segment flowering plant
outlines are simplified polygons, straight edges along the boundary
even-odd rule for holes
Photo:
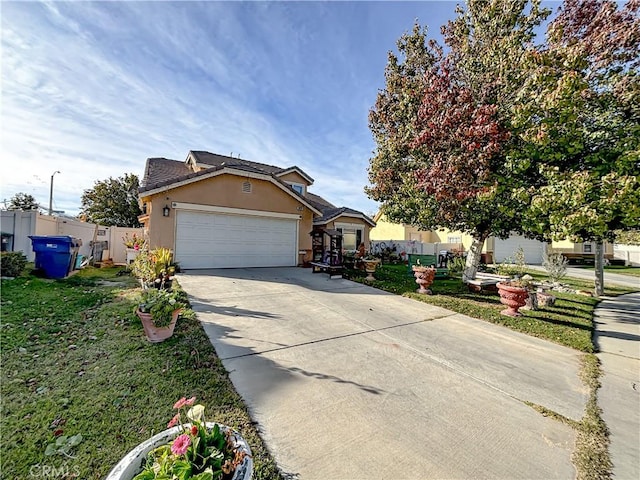
[[[141,236],[137,236],[134,232],[131,238],[127,233],[122,239],[124,244],[126,248],[131,248],[136,250],[140,250],[145,243],[145,239]]]
[[[143,291],[141,299],[138,308],[141,313],[150,313],[156,327],[161,327],[168,326],[172,320],[172,315],[175,310],[186,308],[187,304],[184,298],[185,293],[181,290],[148,289]]]
[[[242,464],[246,457],[250,456],[236,441],[236,433],[228,427],[222,427],[218,424],[208,423],[204,421],[204,406],[195,404],[195,396],[187,400],[184,396],[172,407],[179,411],[167,425],[168,429],[176,426],[178,434],[174,440],[149,452],[144,470],[132,480],[140,480],[163,479],[223,480],[230,479],[238,466]],[[181,423],[184,414],[192,423]],[[191,407],[186,411],[186,407]]]

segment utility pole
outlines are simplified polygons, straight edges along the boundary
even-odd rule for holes
[[[59,171],[55,171],[51,176],[50,186],[50,190],[49,203],[48,215],[51,216],[53,211],[52,207],[53,193],[53,185],[54,177],[56,173],[62,173]]]

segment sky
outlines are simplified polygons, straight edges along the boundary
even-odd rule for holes
[[[338,206],[347,206],[373,215],[379,206],[364,194],[369,160],[375,147],[368,125],[368,114],[383,83],[388,51],[394,50],[397,39],[417,21],[428,27],[430,35],[440,40],[440,26],[455,16],[456,1],[390,2],[184,2],[180,1],[40,2],[3,1],[0,6],[1,45],[0,154],[2,161],[0,203],[19,192],[31,194],[47,209],[53,172],[53,208],[74,216],[80,211],[82,191],[92,188],[96,182],[133,173],[142,179],[146,158],[161,157],[184,161],[190,150],[202,150],[283,167],[296,165],[316,180],[310,190]]]

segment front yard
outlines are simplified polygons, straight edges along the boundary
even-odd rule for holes
[[[592,340],[593,326],[593,312],[598,302],[596,298],[575,294],[552,292],[558,298],[555,306],[535,311],[521,310],[523,316],[515,318],[502,315],[499,312],[505,308],[500,302],[497,293],[471,293],[460,279],[436,279],[431,288],[433,295],[423,295],[415,293],[417,287],[414,277],[408,273],[407,265],[384,265],[379,267],[375,274],[376,280],[367,284],[392,293],[406,296],[476,318],[499,324],[518,331],[586,352],[594,352]],[[593,283],[571,279],[564,279],[563,283],[578,289],[587,290],[593,289]],[[605,292],[606,296],[614,296],[635,291],[629,288],[614,286],[606,286]],[[365,273],[359,270],[349,270],[346,275],[352,280],[365,283]],[[528,271],[537,281],[547,278],[542,272]]]
[[[9,478],[28,478],[55,473],[55,478],[99,479],[104,477],[123,455],[142,441],[165,428],[173,414],[172,405],[182,396],[194,396],[206,407],[207,419],[230,425],[238,430],[251,445],[255,461],[254,479],[281,479],[275,465],[201,326],[193,316],[179,320],[175,335],[164,343],[151,344],[145,339],[140,322],[133,312],[139,290],[131,277],[118,275],[119,269],[100,269],[88,268],[67,279],[56,281],[25,275],[14,280],[2,280],[1,379],[2,473]],[[64,436],[72,437],[80,434],[81,442],[68,451],[45,456],[47,446]]]

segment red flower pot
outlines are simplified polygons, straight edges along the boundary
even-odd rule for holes
[[[518,311],[520,307],[524,306],[529,295],[529,293],[527,289],[523,287],[509,285],[508,283],[499,282],[497,285],[501,303],[508,308],[500,312],[501,314],[514,317],[523,315]]]

